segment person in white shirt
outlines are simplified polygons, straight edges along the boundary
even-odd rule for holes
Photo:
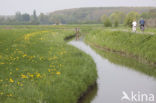
[[[137,23],[135,19],[132,23],[132,31],[135,32],[136,32]]]

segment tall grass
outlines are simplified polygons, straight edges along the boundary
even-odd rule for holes
[[[86,36],[85,41],[88,43],[102,55],[109,59],[109,60],[118,64],[120,64],[128,66],[145,73],[156,77],[156,35],[151,35],[144,33],[143,35],[141,32],[141,34],[129,32],[117,31],[107,30],[98,29],[94,30],[91,30]],[[122,55],[123,56],[129,57],[125,59],[123,59]],[[108,53],[109,52],[111,53]],[[139,63],[141,64],[138,64]]]
[[[0,102],[5,103],[76,103],[78,99],[85,90],[96,81],[97,76],[95,67],[96,68],[95,64],[91,58],[77,49],[70,46],[66,44],[67,43],[63,40],[66,36],[74,34],[72,30],[59,30],[48,28],[43,29],[37,26],[28,26],[16,27],[12,26],[12,29],[5,29],[1,26],[0,35]]]
[[[154,35],[138,34],[129,32],[117,31],[112,31],[106,30],[108,31],[102,30],[92,30],[88,36],[87,34],[86,41],[88,41],[94,43],[103,47],[107,47],[113,50],[129,53],[127,54],[133,54],[133,56],[139,56],[140,60],[146,60],[153,64],[156,63],[156,45],[155,40],[156,42],[156,36]]]

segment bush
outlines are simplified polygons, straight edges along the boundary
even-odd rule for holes
[[[117,20],[116,20],[114,24],[115,27],[118,27],[119,24]]]
[[[104,22],[104,26],[107,27],[112,27],[112,23],[108,17]]]
[[[126,17],[125,21],[125,25],[129,26],[130,28],[132,25],[133,20],[138,20],[139,16],[140,17],[138,13],[136,12],[132,12],[128,13],[128,15]]]

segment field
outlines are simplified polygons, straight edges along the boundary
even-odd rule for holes
[[[86,36],[85,41],[90,45],[102,55],[105,55],[105,51],[106,52],[114,53],[112,55],[116,54],[118,55],[117,58],[123,56],[127,57],[130,59],[128,60],[133,59],[133,61],[137,61],[137,62],[142,64],[142,65],[146,64],[146,66],[148,69],[146,68],[146,70],[142,68],[139,68],[139,70],[147,74],[149,74],[156,77],[156,55],[156,46],[155,42],[156,40],[155,29],[151,28],[147,28],[149,29],[144,33],[139,33],[141,32],[135,33],[133,33],[128,30],[130,30],[129,28],[126,32],[125,30],[124,32],[125,28],[119,28],[115,30],[110,28],[105,28],[107,29],[101,29],[91,30]],[[125,63],[124,59],[121,61]],[[148,68],[152,68],[153,69],[150,69]],[[153,33],[153,35],[150,34]],[[131,65],[132,67],[132,64]]]
[[[49,26],[26,26],[22,25],[12,26],[0,26],[0,103],[76,103],[82,94],[86,91],[88,87],[95,83],[97,78],[96,66],[92,59],[87,55],[81,51],[67,44],[69,42],[63,39],[74,34],[75,32],[74,28],[79,27],[80,29],[81,36],[84,37],[85,42],[92,46],[96,50],[102,55],[103,55],[111,61],[114,62],[121,62],[126,64],[126,66],[130,65],[129,66],[145,73],[156,77],[156,71],[155,67],[156,61],[156,43],[155,45],[156,37],[156,29],[152,28],[146,28],[145,34],[139,31],[136,33],[132,33],[130,28],[124,27],[123,26],[115,28],[107,28],[100,24],[96,24],[92,25],[63,25],[55,26],[57,25]],[[139,69],[134,67],[139,65]],[[124,59],[124,57],[128,57],[128,59]],[[120,60],[117,58],[121,58]],[[128,62],[131,60],[132,62]]]
[[[94,84],[97,78],[96,66],[92,59],[87,55],[75,48],[69,45],[64,41],[64,37],[75,34],[73,28],[76,26],[65,26],[67,27],[61,26],[0,26],[0,103],[76,103],[79,98],[87,89],[90,85]]]

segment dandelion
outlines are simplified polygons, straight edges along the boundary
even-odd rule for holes
[[[0,80],[0,82],[3,82],[3,80]]]
[[[20,70],[18,69],[20,68],[16,68],[16,71]]]
[[[40,60],[44,59],[42,58],[44,57],[40,57]]]
[[[2,62],[0,64],[2,64],[2,65],[6,63]]]
[[[17,82],[18,86],[20,83],[21,82]]]
[[[50,68],[49,70],[48,68],[48,72],[51,72]]]
[[[10,94],[7,94],[8,97],[12,97],[14,95]]]
[[[23,58],[27,56],[25,53],[23,56]]]
[[[11,77],[9,80],[12,84],[14,81]]]
[[[23,84],[20,84],[20,86],[23,86]]]
[[[21,78],[25,79],[29,78],[25,75],[23,74],[22,73]]]
[[[37,73],[36,76],[38,78],[40,78],[41,77],[40,73]]]
[[[20,86],[23,86],[23,84],[19,82],[16,83]]]
[[[63,55],[64,53],[65,52],[60,52],[60,55]]]
[[[1,92],[0,91],[0,95],[3,95],[5,93]]]
[[[34,76],[33,74],[29,74],[29,75],[32,79]]]
[[[58,75],[62,74],[60,72],[56,72],[57,76]]]
[[[40,40],[44,40],[43,39],[41,36]]]

